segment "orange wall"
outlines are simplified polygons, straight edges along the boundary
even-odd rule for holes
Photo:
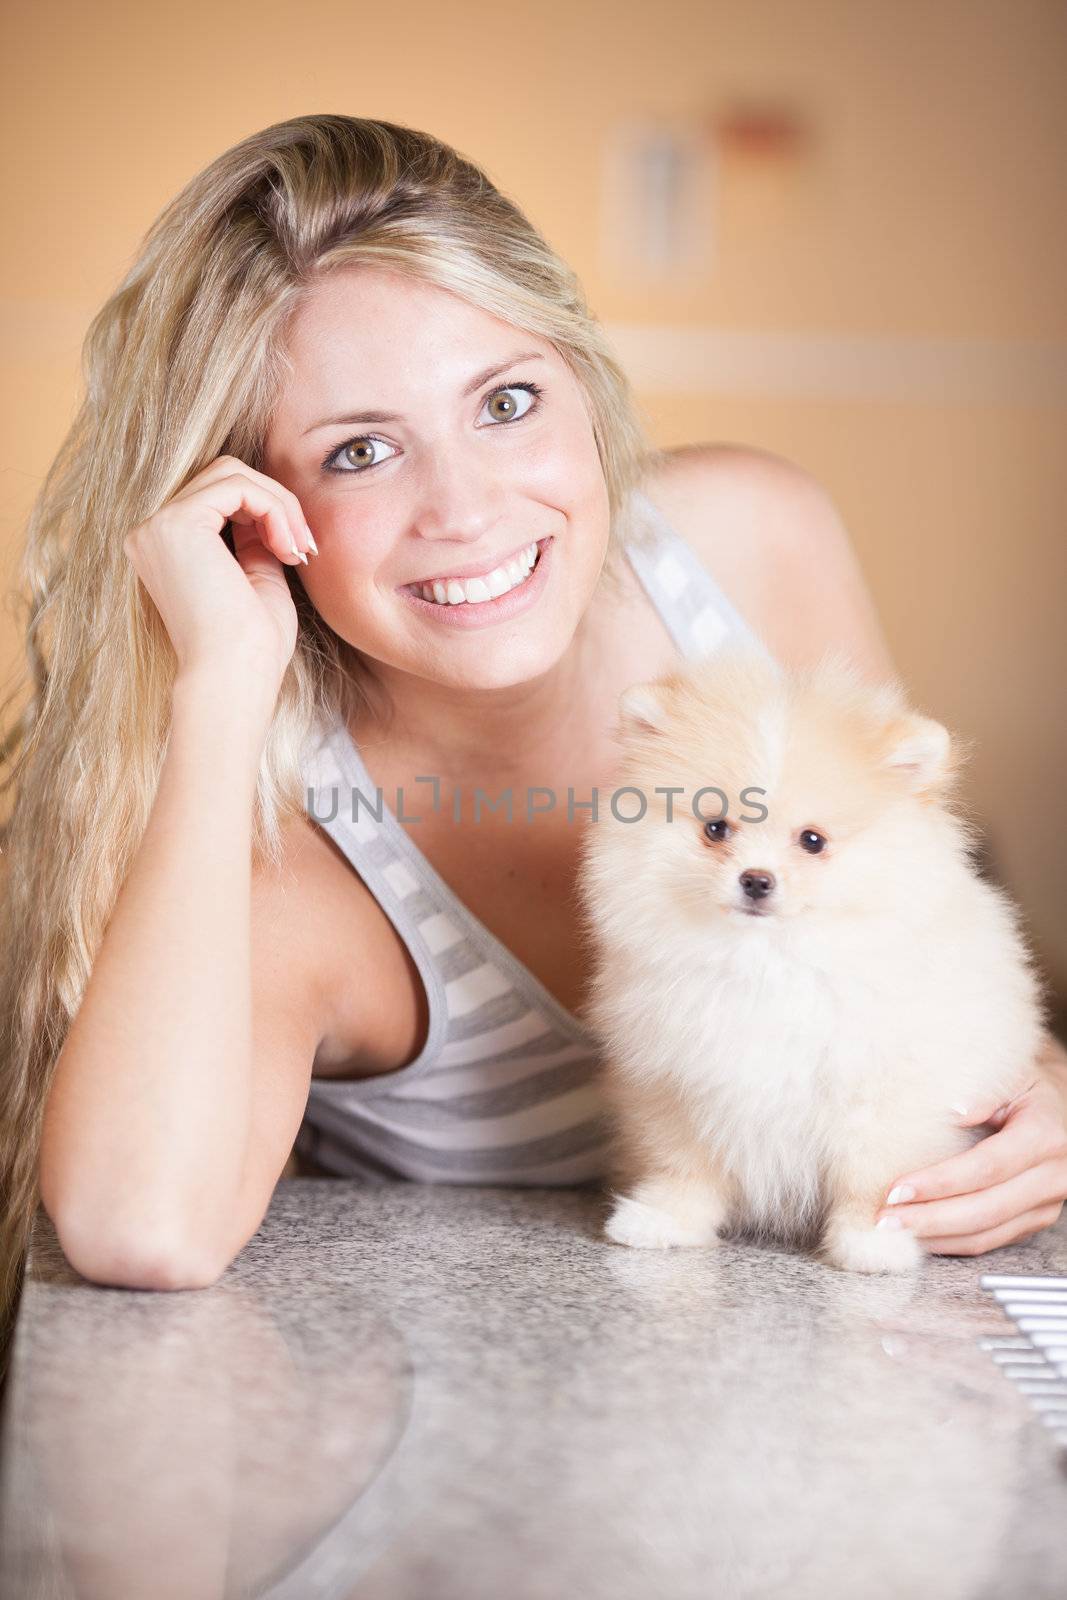
[[[63,0],[44,9],[8,0],[0,50],[6,151],[2,198],[8,245],[0,261],[0,316],[5,380],[0,455],[0,560],[7,578],[26,508],[73,410],[81,333],[159,208],[192,173],[248,131],[304,111],[338,110],[430,128],[482,163],[576,267],[598,313],[628,351],[635,326],[669,358],[670,327],[750,334],[739,355],[672,389],[670,360],[634,362],[640,395],[659,441],[733,440],[781,451],[824,481],[847,517],[902,672],[925,708],[979,741],[965,794],[986,824],[997,869],[1022,902],[1044,960],[1067,1003],[1067,848],[1058,801],[1067,773],[1062,694],[1067,576],[1067,294],[1067,7],[1054,0],[664,0],[653,12],[628,0],[495,8],[421,0],[368,12],[337,3],[193,3],[174,10]],[[686,284],[638,285],[602,245],[604,151],[620,119],[644,112],[702,123],[746,95],[783,100],[806,116],[811,138],[795,157],[775,162],[728,153],[716,167],[713,256],[707,271]],[[799,373],[789,339],[799,333],[812,340]],[[1,618],[0,656],[10,664],[17,642]]]

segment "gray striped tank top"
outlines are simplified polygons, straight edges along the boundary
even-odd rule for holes
[[[374,783],[348,730],[340,720],[311,746],[304,770],[309,816],[334,840],[405,942],[426,990],[430,1025],[421,1051],[403,1068],[356,1081],[313,1077],[295,1149],[323,1173],[380,1182],[395,1179],[466,1184],[575,1186],[599,1182],[605,1171],[608,1135],[596,1081],[598,1053],[592,1034],[467,908],[431,865]],[[762,644],[691,549],[642,491],[634,490],[632,508],[642,533],[625,545],[626,557],[686,661],[708,654],[728,635],[741,633]]]

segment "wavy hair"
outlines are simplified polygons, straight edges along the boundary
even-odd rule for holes
[[[324,114],[295,117],[257,132],[223,153],[187,184],[154,221],[130,270],[90,323],[82,351],[83,399],[31,510],[14,594],[26,661],[0,715],[0,797],[10,802],[0,869],[0,1312],[10,1325],[39,1196],[37,1174],[42,1112],[52,1068],[84,992],[109,915],[142,837],[155,799],[168,732],[175,657],[161,619],[123,550],[124,538],[221,453],[258,467],[274,400],[287,375],[286,333],[294,312],[324,272],[373,263],[437,285],[556,346],[583,390],[606,482],[612,524],[604,576],[613,582],[623,539],[643,538],[637,519],[622,532],[631,490],[662,454],[650,444],[631,390],[573,273],[515,204],[473,163],[425,132],[377,120]],[[303,807],[300,755],[305,739],[322,719],[349,715],[366,691],[357,654],[324,623],[286,566],[299,621],[298,640],[267,735],[254,799],[253,861],[279,861],[283,824]]]

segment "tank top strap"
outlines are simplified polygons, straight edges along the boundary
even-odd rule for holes
[[[726,638],[742,639],[769,655],[767,643],[731,602],[690,544],[677,532],[656,505],[639,489],[631,493],[638,520],[637,535],[626,542],[626,555],[683,657],[690,661],[711,654]]]

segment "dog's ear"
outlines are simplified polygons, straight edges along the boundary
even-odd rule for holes
[[[947,728],[934,719],[916,714],[897,719],[887,730],[885,749],[882,760],[884,766],[903,775],[912,791],[919,794],[938,790],[949,782],[954,774],[956,763],[952,737]]]
[[[661,731],[666,722],[665,688],[657,683],[632,685],[621,694],[618,705],[620,723],[623,728],[635,727],[653,731]]]

